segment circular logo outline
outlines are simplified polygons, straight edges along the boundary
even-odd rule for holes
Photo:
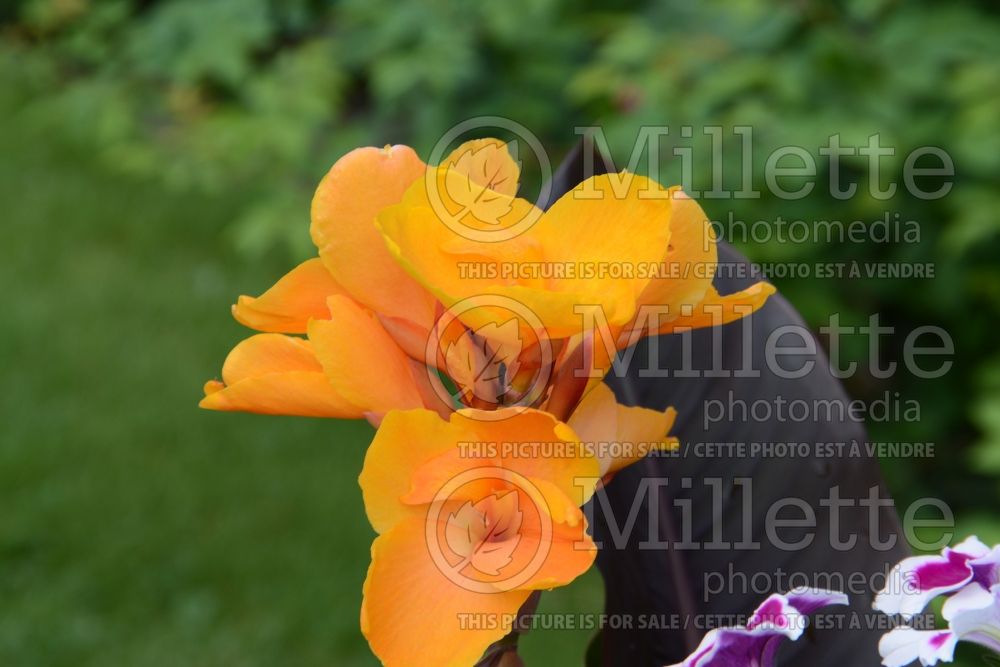
[[[547,386],[552,377],[555,355],[548,335],[537,335],[538,331],[547,332],[540,317],[526,305],[511,297],[493,294],[471,296],[460,300],[444,311],[431,330],[425,346],[424,365],[432,388],[439,398],[448,405],[453,406],[457,397],[447,390],[438,374],[437,360],[440,349],[441,333],[457,321],[470,332],[474,333],[461,319],[461,315],[476,308],[489,307],[506,309],[536,332],[541,358],[539,370],[520,400],[508,405],[499,405],[493,410],[478,410],[475,416],[469,416],[480,421],[498,421],[508,418],[511,409],[517,414],[529,409],[541,397],[536,391]]]
[[[430,502],[425,520],[425,542],[434,565],[448,580],[466,590],[476,593],[501,593],[516,590],[541,569],[551,550],[554,525],[549,506],[541,490],[525,476],[515,471],[499,466],[482,466],[463,471],[447,481]],[[445,557],[440,542],[438,528],[441,516],[447,501],[457,489],[471,482],[492,479],[505,482],[516,487],[511,492],[523,491],[534,503],[539,514],[541,527],[540,546],[526,566],[510,577],[497,581],[479,581],[460,573],[469,564],[464,562],[456,569]]]

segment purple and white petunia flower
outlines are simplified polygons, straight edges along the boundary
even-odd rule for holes
[[[745,627],[714,629],[707,633],[699,646],[685,661],[669,667],[773,667],[776,651],[784,639],[797,640],[803,632],[809,615],[819,609],[827,606],[848,604],[848,597],[842,593],[810,588],[798,588],[784,595],[775,594],[766,599],[755,611]]]
[[[884,636],[880,642],[879,648],[885,667],[902,667],[918,660],[925,666],[952,661],[956,645],[960,640],[979,644],[1000,654],[1000,584],[995,584],[989,592],[977,583],[971,583],[948,599],[943,608],[943,615],[949,624],[948,630],[919,631],[906,627],[896,629]]]
[[[977,583],[986,591],[995,583],[1000,583],[1000,545],[991,549],[973,536],[953,548],[945,548],[940,555],[907,558],[894,567],[889,573],[886,588],[877,595],[874,605],[875,609],[890,615],[900,614],[906,619],[923,611],[931,600],[940,595],[953,593],[972,583]]]
[[[891,577],[887,589],[876,597],[875,607],[886,613],[910,616],[923,610],[931,599],[940,595],[948,595],[941,613],[948,624],[948,629],[921,631],[908,627],[900,627],[885,635],[880,642],[879,648],[885,667],[902,667],[917,661],[926,666],[953,661],[956,646],[959,641],[967,641],[981,645],[1000,653],[1000,546],[988,548],[974,536],[952,549],[945,549],[940,556],[909,558],[892,570],[899,577],[907,577],[911,588],[908,594],[891,591],[891,587],[900,585],[902,580]]]

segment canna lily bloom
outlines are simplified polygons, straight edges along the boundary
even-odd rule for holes
[[[773,667],[776,652],[784,639],[796,640],[803,634],[808,615],[825,606],[849,604],[847,596],[841,593],[809,588],[798,588],[784,595],[774,594],[758,607],[745,627],[714,629],[707,633],[694,653],[682,662],[670,667]]]
[[[222,381],[207,382],[201,406],[210,409],[331,417],[367,416],[376,422],[390,409],[428,407],[441,411],[448,409],[434,393],[421,366],[404,358],[422,359],[437,307],[435,298],[402,270],[389,253],[374,224],[376,214],[386,206],[397,203],[411,183],[420,180],[427,167],[408,146],[357,149],[339,160],[321,182],[313,200],[311,233],[320,255],[299,265],[259,297],[241,296],[232,308],[235,319],[254,330],[275,334],[308,334],[310,346],[287,342],[263,344],[255,336],[238,345],[224,367]],[[457,173],[468,171],[468,181],[486,180],[504,194],[516,190],[519,170],[502,143],[494,139],[464,143],[442,162]],[[246,357],[258,353],[268,356],[250,364],[262,370],[251,375],[233,370],[246,365]],[[298,351],[291,366],[288,355],[272,355],[277,346]],[[317,382],[317,370],[323,370],[333,387],[328,388]],[[318,393],[313,401],[301,401],[305,393]],[[306,363],[311,374],[305,375],[299,363]],[[271,376],[264,381],[257,376],[262,373]]]
[[[910,627],[900,627],[883,636],[878,647],[886,667],[902,667],[918,660],[921,665],[934,665],[939,662],[952,662],[958,641],[970,641],[1000,653],[1000,545],[989,548],[974,536],[952,549],[945,549],[940,556],[917,557],[904,560],[892,571],[917,584],[912,596],[900,600],[898,595],[880,594],[876,601],[876,608],[889,613],[899,613],[907,616],[922,610],[932,598],[942,595],[948,596],[942,608],[942,615],[949,625],[946,630],[917,630]]]
[[[489,646],[509,632],[518,611],[533,591],[564,586],[591,567],[596,549],[586,531],[586,520],[579,507],[591,496],[599,476],[599,462],[582,449],[573,430],[547,413],[531,410],[513,412],[496,421],[485,421],[474,410],[462,409],[445,421],[432,411],[392,411],[382,423],[368,451],[360,478],[367,514],[378,535],[371,548],[372,560],[364,586],[361,627],[375,654],[389,667],[463,667],[475,663]]]
[[[515,196],[520,169],[501,141],[488,139],[464,143],[436,167],[428,168],[409,147],[360,148],[342,157],[323,179],[313,200],[311,233],[320,255],[299,265],[259,297],[241,296],[232,311],[237,321],[263,332],[313,335],[314,330],[354,339],[355,345],[334,345],[342,356],[372,342],[360,332],[348,332],[328,304],[336,297],[368,312],[373,323],[365,324],[380,348],[360,357],[397,360],[401,353],[441,371],[460,389],[454,399],[470,407],[491,408],[514,404],[550,410],[562,418],[606,372],[615,353],[643,336],[725,323],[758,309],[774,289],[762,282],[735,295],[719,296],[710,285],[717,260],[714,235],[700,207],[676,188],[666,191],[649,179],[625,174],[626,191],[609,175],[587,181],[544,213]],[[523,261],[594,268],[621,266],[635,270],[654,264],[670,269],[670,276],[591,277],[509,280],[455,274],[461,263],[509,264]],[[379,394],[348,390],[347,400],[376,424],[388,409],[427,407],[446,413],[455,404],[425,371],[411,367],[417,376],[411,383],[404,372],[390,377],[402,380],[407,389]],[[233,383],[209,382],[203,408],[281,413],[281,397],[262,394],[268,385],[256,383],[257,391],[234,400],[219,390]],[[525,232],[497,242],[476,242],[463,236],[466,227],[444,224],[434,213],[461,212],[461,222],[502,231],[529,222]],[[532,314],[532,323],[517,315],[512,329],[509,309],[486,303],[466,309],[442,332],[440,313],[471,299],[504,298]],[[352,360],[327,354],[323,367],[351,366]],[[582,320],[577,307],[598,308],[592,327]],[[312,324],[329,320],[340,332]],[[339,416],[342,411],[318,410],[325,416]],[[590,383],[568,380],[586,376]],[[370,375],[383,369],[374,363]],[[563,377],[563,388],[552,386]]]
[[[888,575],[886,588],[877,595],[873,607],[889,615],[901,614],[905,619],[921,612],[934,597],[957,591],[974,582],[987,591],[994,584],[1000,583],[1000,546],[990,548],[973,536],[953,548],[947,547],[938,555],[910,557],[895,566]]]

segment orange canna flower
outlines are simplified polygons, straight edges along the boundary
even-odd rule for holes
[[[586,531],[586,519],[579,508],[593,492],[600,472],[599,461],[584,450],[571,428],[545,413],[532,410],[517,412],[508,409],[495,412],[460,410],[447,421],[427,410],[392,412],[386,417],[368,451],[360,481],[369,518],[378,535],[372,546],[372,561],[365,584],[360,626],[377,656],[388,666],[427,667],[467,666],[474,663],[489,645],[509,632],[516,613],[533,591],[566,585],[592,565],[596,550]]]
[[[294,348],[310,351],[311,376],[294,371],[262,380],[224,370],[222,382],[207,382],[201,408],[280,414],[339,417],[367,417],[376,424],[388,410],[427,407],[444,413],[451,409],[434,390],[425,370],[416,360],[423,359],[437,307],[434,297],[404,272],[392,258],[373,222],[379,210],[400,200],[406,188],[428,169],[408,146],[357,149],[340,159],[320,183],[313,201],[311,233],[320,255],[299,265],[259,297],[241,296],[233,307],[233,315],[241,324],[265,333],[308,334],[310,345]],[[516,190],[519,170],[500,141],[478,140],[461,145],[442,162],[463,173],[471,184],[481,180],[503,192]],[[270,355],[274,346],[262,346],[253,337],[239,346],[230,357],[241,360],[256,353]],[[301,396],[316,392],[338,398],[303,406]],[[272,360],[262,359],[256,363],[271,370]],[[331,388],[320,385],[323,370]],[[245,383],[235,389],[236,378]]]
[[[309,335],[335,390],[375,423],[390,409],[430,408],[444,414],[459,404],[485,409],[514,404],[549,409],[563,418],[606,373],[615,354],[643,336],[723,324],[755,311],[774,290],[764,282],[733,295],[721,296],[710,286],[717,260],[714,234],[701,208],[677,188],[665,189],[645,177],[626,174],[600,176],[587,180],[544,212],[516,196],[519,168],[500,140],[486,139],[464,143],[436,167],[428,168],[409,147],[361,148],[344,155],[323,179],[313,200],[311,233],[320,254],[295,268],[259,297],[241,296],[232,311],[238,321],[263,332]],[[259,391],[236,402],[225,393],[201,403],[208,408],[280,412],[281,398],[261,395],[268,385],[257,383]],[[439,370],[459,389],[451,397],[425,365]],[[503,273],[524,265],[552,268],[557,274]],[[205,386],[214,393],[227,386],[214,382]],[[616,266],[629,272],[624,278],[613,270]],[[490,269],[468,273],[469,265]],[[345,379],[346,368],[358,376]],[[553,386],[562,377],[564,388]]]
[[[302,263],[258,297],[241,296],[231,310],[239,322],[260,332],[236,345],[223,364],[221,381],[208,381],[201,408],[340,418],[366,418],[378,427],[359,479],[369,520],[376,532],[361,612],[361,627],[374,652],[386,665],[457,666],[473,664],[488,646],[508,633],[516,614],[532,592],[567,584],[591,567],[595,552],[581,508],[601,482],[648,453],[678,446],[669,433],[677,413],[622,405],[601,381],[616,353],[644,336],[722,324],[754,312],[775,290],[764,282],[724,297],[711,287],[718,259],[712,227],[698,204],[678,190],[629,173],[590,178],[544,212],[516,195],[520,169],[502,141],[487,139],[464,143],[436,167],[427,167],[409,147],[360,148],[342,157],[322,180],[313,199],[311,233],[319,255]]]
[[[582,183],[544,212],[516,196],[487,190],[467,192],[467,179],[446,163],[410,186],[399,203],[383,209],[376,218],[389,250],[404,268],[461,321],[475,338],[472,347],[486,348],[483,357],[507,356],[510,349],[521,347],[537,357],[538,348],[523,341],[537,341],[551,349],[545,375],[554,379],[565,361],[587,362],[573,371],[591,377],[590,388],[606,373],[615,354],[646,336],[724,324],[754,312],[775,290],[763,282],[735,294],[722,296],[711,286],[718,260],[715,235],[701,207],[678,188],[666,189],[648,178],[626,173],[597,176]],[[531,392],[518,391],[515,374],[510,374],[502,390],[519,397]],[[519,356],[517,367],[523,371],[538,368],[539,359]],[[535,387],[533,405],[547,409],[548,393]],[[463,384],[463,377],[451,376],[468,393],[476,393],[476,385]],[[585,361],[573,357],[579,347],[587,346]]]

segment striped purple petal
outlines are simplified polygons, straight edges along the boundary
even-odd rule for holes
[[[796,640],[801,636],[806,624],[807,615],[825,606],[848,603],[847,595],[829,591],[802,588],[794,590],[785,595],[776,594],[769,597],[754,611],[745,627],[715,629],[706,634],[698,648],[686,660],[670,667],[773,667],[776,651],[784,639]]]
[[[975,537],[971,537],[953,548],[945,548],[940,555],[914,557],[903,560],[890,571],[885,588],[876,597],[874,608],[890,615],[899,614],[907,618],[921,612],[933,598],[959,590],[975,580],[987,589],[996,582],[1000,571],[1000,547],[991,550]]]

